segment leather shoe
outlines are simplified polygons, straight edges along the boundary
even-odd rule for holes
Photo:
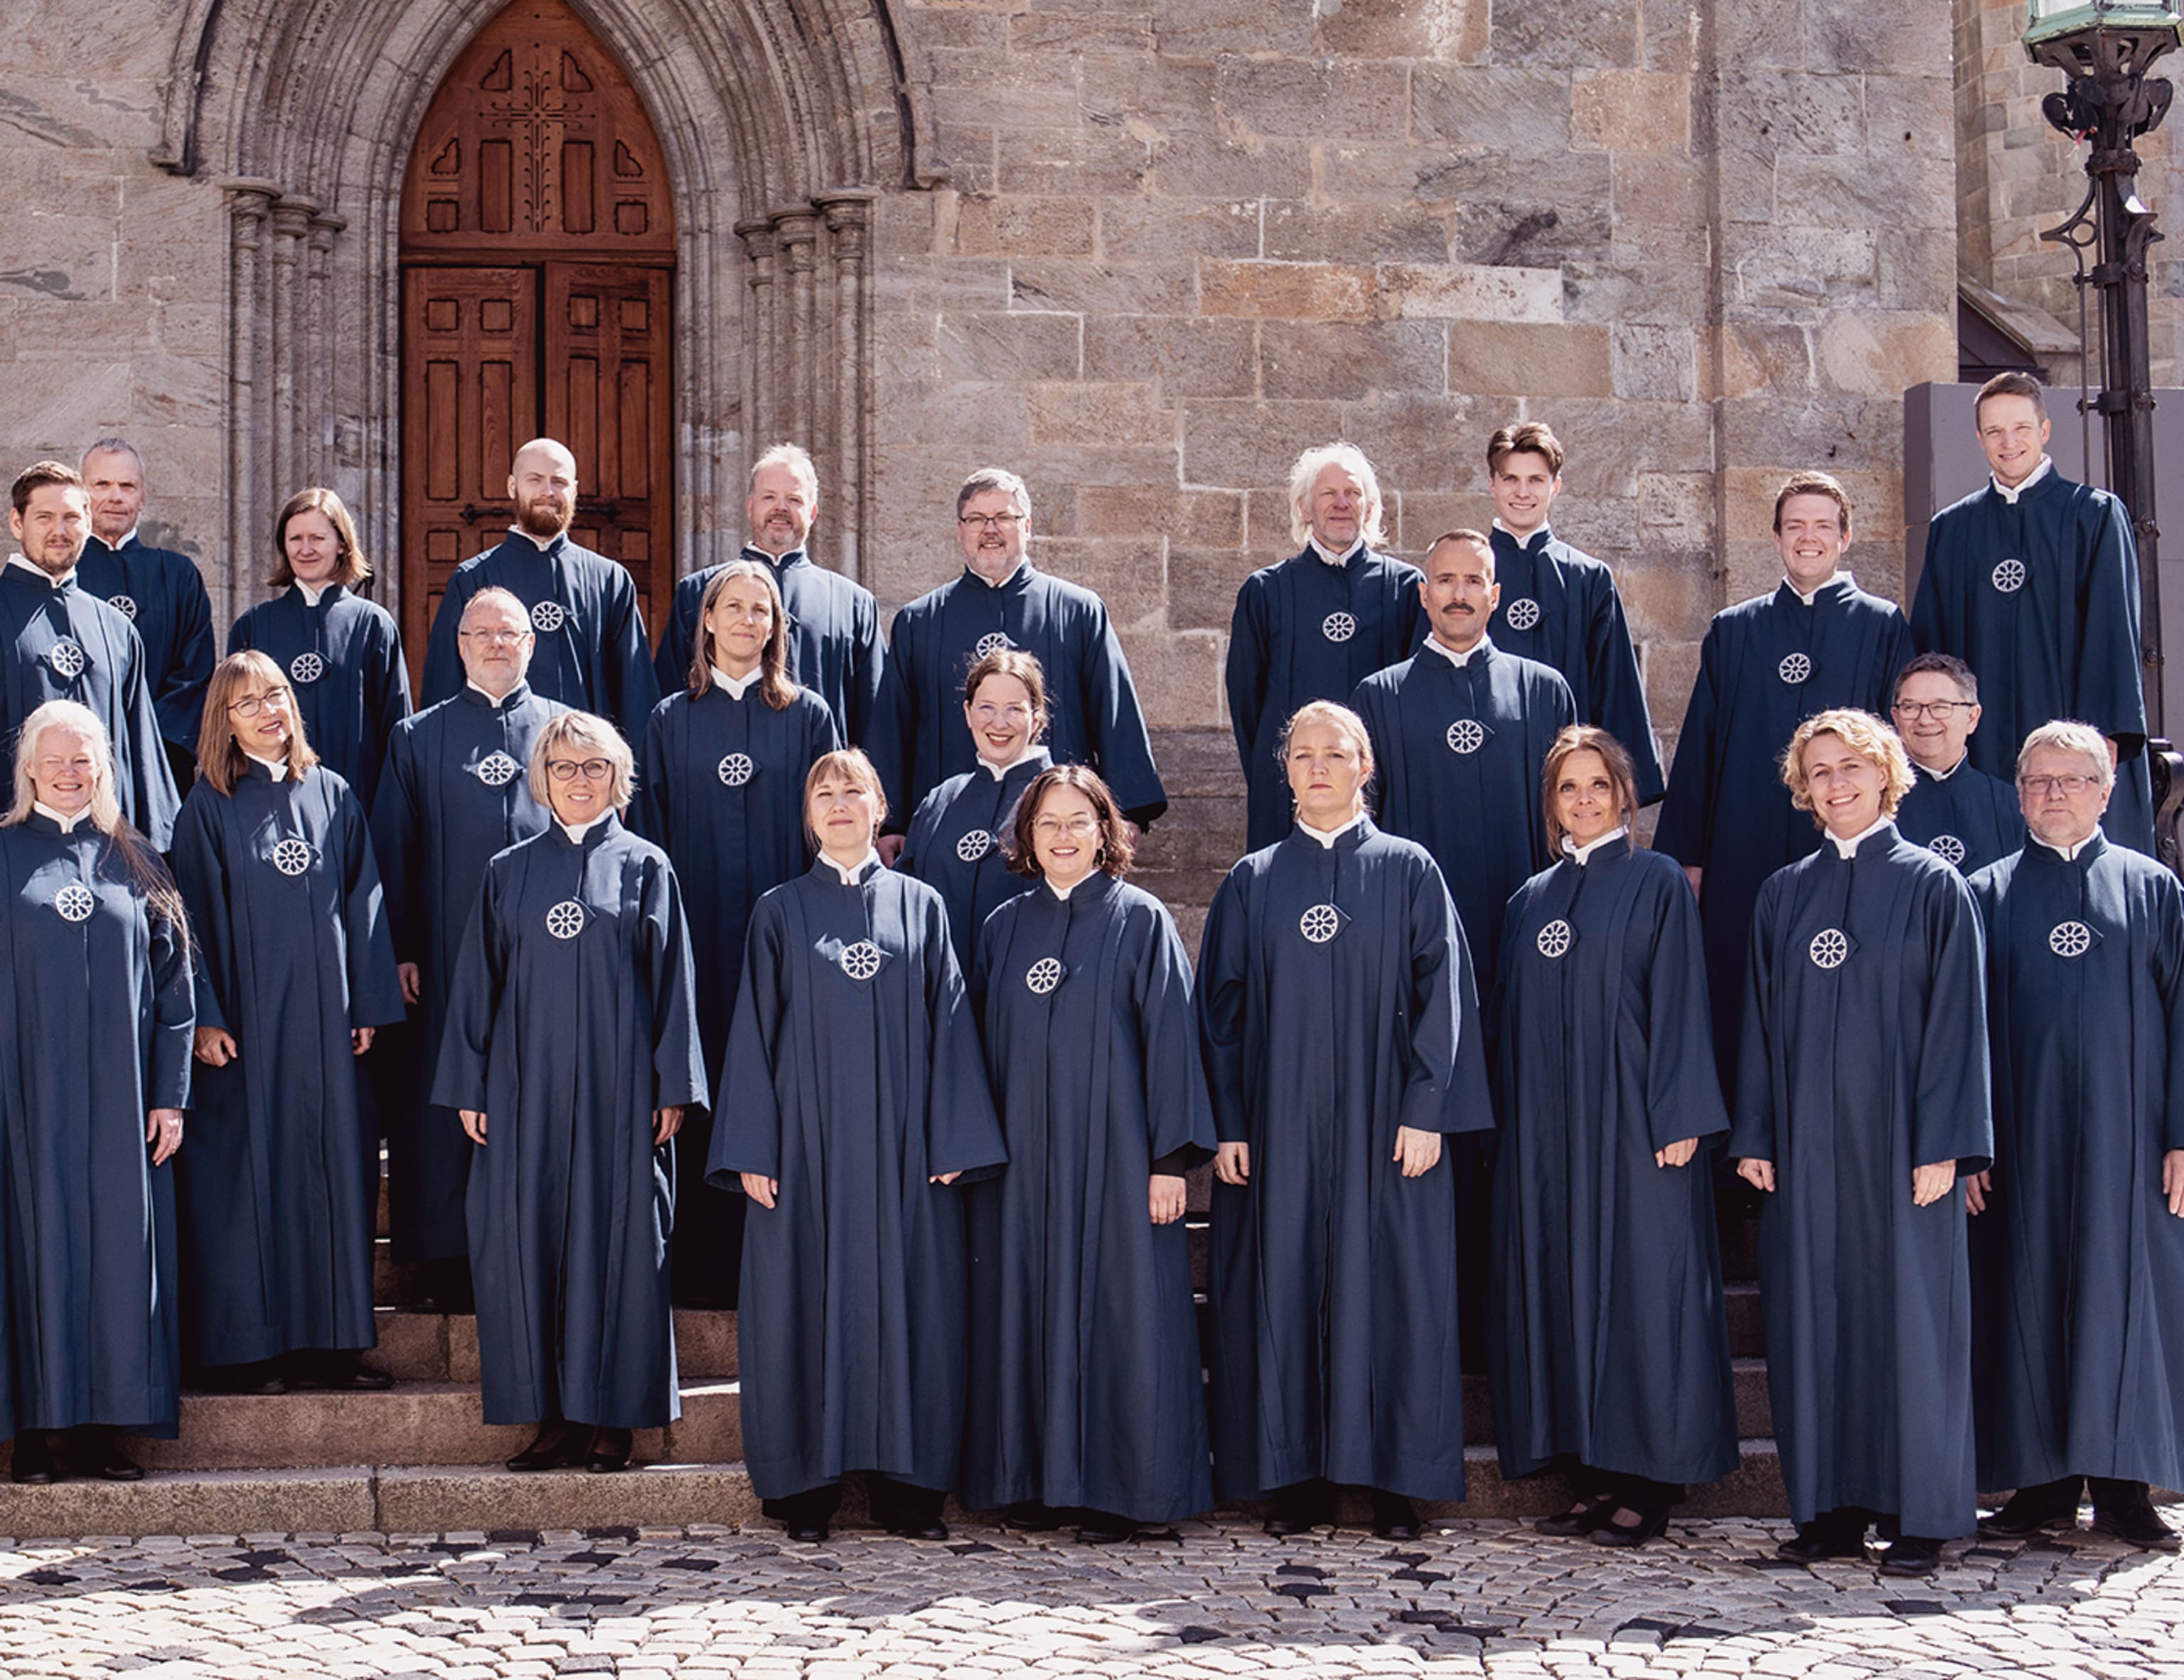
[[[805,1526],[789,1525],[786,1528],[786,1538],[799,1543],[815,1544],[823,1543],[829,1538],[829,1525],[822,1521]]]
[[[279,1395],[289,1393],[289,1384],[282,1371],[283,1362],[276,1359],[242,1364],[206,1367],[198,1373],[195,1381],[209,1392],[239,1395]]]
[[[2149,1502],[2115,1510],[2097,1510],[2092,1525],[2094,1532],[2109,1536],[2145,1550],[2177,1552],[2180,1547],[2179,1536],[2163,1521]]]
[[[1087,1510],[1077,1532],[1078,1543],[1092,1546],[1102,1546],[1124,1543],[1134,1538],[1138,1525],[1128,1519],[1106,1513]]]
[[[1407,1497],[1375,1489],[1372,1493],[1373,1531],[1377,1538],[1388,1540],[1412,1540],[1418,1538],[1419,1524],[1415,1507]]]
[[[309,1391],[379,1392],[393,1387],[395,1380],[390,1373],[365,1364],[360,1353],[354,1350],[300,1349],[290,1356],[286,1374],[289,1387]]]
[[[595,1429],[591,1438],[587,1468],[591,1473],[614,1473],[625,1469],[628,1464],[634,1434],[630,1429],[601,1426]]]
[[[1921,1577],[1935,1573],[1942,1562],[1942,1540],[1904,1534],[1888,1547],[1879,1566],[1880,1575],[1897,1577]]]
[[[584,1432],[560,1420],[543,1423],[531,1444],[522,1452],[506,1460],[506,1467],[512,1471],[523,1472],[543,1471],[573,1465],[585,1454],[588,1438]]]
[[[1540,1534],[1561,1538],[1578,1537],[1590,1532],[1608,1519],[1618,1502],[1616,1495],[1611,1492],[1581,1499],[1573,1508],[1534,1521],[1533,1528]]]
[[[1646,1508],[1624,1506],[1636,1512],[1641,1519],[1637,1524],[1626,1526],[1608,1519],[1592,1528],[1589,1537],[1593,1544],[1618,1548],[1639,1548],[1663,1533],[1670,1516],[1669,1507]]]
[[[63,1473],[53,1451],[49,1438],[44,1432],[33,1430],[22,1432],[15,1439],[10,1473],[13,1482],[21,1485],[48,1485],[63,1479]]]
[[[2075,1528],[2078,1513],[2078,1481],[2074,1478],[2063,1484],[2049,1484],[2018,1490],[1999,1510],[1978,1521],[1978,1532],[1983,1536],[2012,1539],[2030,1538],[2047,1531],[2062,1531]]]
[[[1010,1530],[1028,1532],[1046,1532],[1061,1527],[1061,1516],[1040,1500],[1020,1501],[1007,1507],[1001,1515],[1001,1525]]]
[[[1777,1545],[1777,1554],[1794,1561],[1809,1563],[1830,1559],[1864,1557],[1864,1523],[1855,1519],[1847,1520],[1830,1511],[1797,1528],[1795,1537]]]
[[[85,1426],[69,1432],[63,1454],[76,1471],[110,1482],[131,1482],[143,1480],[144,1471],[120,1446],[114,1429],[98,1426]]]
[[[1305,1533],[1333,1521],[1330,1499],[1318,1485],[1306,1482],[1279,1490],[1273,1494],[1273,1510],[1262,1527],[1265,1533],[1274,1538],[1287,1538]]]

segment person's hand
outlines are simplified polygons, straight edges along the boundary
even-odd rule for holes
[[[779,1187],[777,1180],[744,1171],[740,1175],[741,1185],[747,1197],[762,1208],[770,1209],[775,1208]]]
[[[1684,871],[1695,897],[1701,894],[1703,869],[1701,866],[1689,865],[1684,867]]]
[[[398,970],[402,992],[405,1003],[411,1005],[418,1004],[421,999],[421,974],[420,965],[414,963],[398,963]]]
[[[183,1129],[183,1111],[173,1108],[159,1108],[148,1111],[146,1141],[154,1147],[151,1160],[154,1166],[163,1164],[173,1156],[181,1145]]]
[[[1240,1187],[1248,1183],[1251,1172],[1250,1145],[1244,1142],[1223,1142],[1217,1146],[1215,1162],[1215,1175],[1221,1183]]]
[[[653,1141],[655,1147],[663,1145],[675,1136],[682,1125],[685,1112],[685,1105],[669,1105],[655,1111]]]
[[[884,867],[891,869],[894,868],[905,847],[907,836],[900,833],[880,835],[875,842],[875,848]]]
[[[487,1114],[482,1111],[465,1109],[458,1110],[464,1130],[476,1146],[484,1147],[487,1143]]]
[[[373,1041],[376,1029],[370,1027],[352,1028],[351,1035],[354,1055],[360,1056],[368,1052]]]
[[[1739,1160],[1736,1168],[1737,1175],[1761,1192],[1772,1193],[1776,1188],[1774,1164],[1771,1160],[1749,1158]]]
[[[1940,1200],[1953,1186],[1956,1179],[1956,1162],[1952,1159],[1914,1167],[1912,1192],[1915,1207],[1925,1207]]]
[[[1656,1152],[1657,1166],[1660,1168],[1680,1168],[1688,1164],[1696,1154],[1697,1141],[1696,1136],[1683,1140]]]
[[[1967,1176],[1964,1180],[1965,1203],[1968,1214],[1976,1215],[1985,1212],[1987,1194],[1992,1189],[1992,1169]],[[2166,1186],[2167,1173],[2164,1169],[2164,1189]]]
[[[2165,1152],[2163,1159],[2163,1192],[2171,1216],[2184,1217],[2184,1149]]]
[[[1149,1185],[1149,1210],[1151,1222],[1158,1226],[1171,1224],[1184,1217],[1186,1203],[1186,1181],[1182,1176],[1155,1173],[1150,1175]]]
[[[1396,1133],[1395,1151],[1391,1158],[1401,1164],[1401,1175],[1407,1178],[1416,1178],[1423,1175],[1438,1164],[1443,1150],[1440,1134],[1399,1125]]]
[[[944,1174],[929,1176],[928,1183],[944,1186],[952,1186],[961,1176],[961,1169]]]
[[[193,1044],[196,1058],[214,1068],[225,1067],[238,1055],[235,1040],[231,1034],[221,1029],[201,1026],[195,1029]]]

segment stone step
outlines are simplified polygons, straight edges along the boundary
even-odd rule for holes
[[[383,1305],[374,1314],[379,1344],[369,1359],[402,1381],[475,1383],[480,1380],[476,1316]],[[677,1308],[673,1315],[678,1374],[684,1381],[732,1380],[738,1374],[738,1345],[734,1312]]]

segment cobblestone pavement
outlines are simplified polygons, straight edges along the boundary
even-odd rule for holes
[[[435,1677],[435,1680],[546,1680],[556,1674],[809,1677],[812,1680],[1018,1673],[1231,1677],[1284,1668],[1338,1674],[1944,1676],[1986,1671],[2046,1676],[2173,1676],[2184,1671],[2184,1561],[2132,1552],[2086,1532],[2058,1542],[1951,1549],[1951,1565],[1930,1581],[1881,1581],[1869,1566],[1781,1566],[1771,1555],[1775,1525],[1724,1521],[1674,1524],[1669,1539],[1635,1555],[1538,1537],[1511,1522],[1470,1522],[1399,1547],[1354,1532],[1275,1543],[1242,1522],[1184,1526],[1173,1536],[1111,1550],[967,1527],[944,1545],[848,1532],[824,1549],[790,1548],[775,1532],[710,1529],[430,1536],[263,1536],[0,1544],[0,1672],[10,1675]]]

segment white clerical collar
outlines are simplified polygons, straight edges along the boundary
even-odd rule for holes
[[[1914,768],[1919,777],[1935,782],[1945,782],[1953,778],[1969,761],[1968,750],[1947,770],[1935,771],[1914,761]]]
[[[571,844],[581,846],[589,832],[608,819],[612,813],[608,812],[582,824],[571,825],[556,819],[556,826],[560,827]]]
[[[76,567],[71,567],[68,572],[58,578],[53,576],[19,553],[11,554],[7,563],[10,567],[21,567],[56,590],[73,583],[76,576]]]
[[[1024,558],[1019,557],[1017,564],[1007,575],[998,579],[989,578],[972,567],[967,564],[967,571],[990,589],[998,589],[1006,587],[1014,581],[1028,562]]]
[[[497,711],[507,703],[522,685],[521,679],[505,694],[497,698],[476,682],[466,679],[465,685],[467,689],[478,694],[488,700],[490,706]]]
[[[777,555],[755,542],[747,542],[742,548],[742,556],[752,558],[776,570],[785,567],[798,561],[808,557],[802,544]]]
[[[844,886],[855,886],[867,868],[881,863],[876,849],[869,849],[865,856],[852,866],[844,866],[822,851],[820,858],[839,876]]]
[[[57,824],[64,834],[70,834],[78,824],[90,819],[92,808],[88,803],[81,809],[72,815],[65,815],[41,801],[34,801],[32,811]]]
[[[1491,522],[1491,528],[1510,537],[1520,549],[1528,549],[1535,538],[1552,536],[1549,522],[1544,520],[1528,533],[1518,533],[1497,516]]]
[[[763,667],[755,667],[741,678],[732,676],[717,666],[709,666],[710,675],[715,685],[727,691],[733,699],[740,700],[763,673]]]
[[[509,528],[511,534],[521,536],[530,541],[543,553],[560,541],[566,533],[566,529],[549,538],[541,538],[517,525],[512,524]]]
[[[2021,495],[2038,483],[2053,468],[2052,458],[2044,455],[2036,467],[2015,486],[2005,486],[1991,473],[1991,483],[1997,494],[2010,505],[2015,505]]]
[[[1627,824],[1617,828],[1591,842],[1580,846],[1568,833],[1563,836],[1562,847],[1565,856],[1583,867],[1588,863],[1591,855],[1602,848],[1626,837],[1630,832]]]
[[[1440,640],[1437,633],[1432,633],[1427,639],[1424,647],[1438,654],[1457,668],[1463,668],[1475,656],[1491,648],[1490,638],[1484,635],[1468,650],[1458,651]]]
[[[1855,581],[1849,572],[1838,568],[1809,593],[1798,589],[1795,583],[1786,573],[1783,583],[1808,608],[1814,605],[1819,594],[1839,583],[1849,583]]]
[[[104,539],[100,539],[110,550],[117,553],[131,544],[139,540],[139,527],[132,526],[130,530],[112,543],[106,543]]]
[[[314,585],[307,583],[299,578],[294,578],[293,586],[310,606],[316,607],[327,589],[333,586],[330,583]]]
[[[1050,877],[1046,877],[1046,885],[1057,900],[1066,902],[1075,890],[1089,882],[1098,873],[1096,866],[1083,877],[1066,886],[1058,885]]]
[[[1362,538],[1347,550],[1338,553],[1329,549],[1313,534],[1307,538],[1308,545],[1323,563],[1338,567],[1346,565],[1348,558],[1365,546]]]
[[[1010,760],[1004,763],[998,763],[981,755],[976,759],[978,767],[987,772],[996,783],[1003,781],[1010,772],[1019,765],[1036,750],[1035,745],[1028,739],[1018,752]]]
[[[1830,832],[1826,837],[1836,850],[1841,858],[1847,861],[1853,858],[1864,840],[1893,825],[1893,817],[1884,814],[1866,829],[1847,840],[1839,838]]]
[[[2083,839],[2066,847],[2057,846],[2035,836],[2036,841],[2068,862],[2073,862],[2101,833],[2097,824]]]
[[[286,758],[277,760],[263,757],[246,751],[246,756],[265,769],[272,780],[276,783],[283,782],[288,774],[289,767]]]
[[[1320,829],[1300,818],[1295,824],[1301,832],[1326,849],[1332,850],[1341,838],[1359,826],[1365,820],[1362,812],[1331,832]]]

